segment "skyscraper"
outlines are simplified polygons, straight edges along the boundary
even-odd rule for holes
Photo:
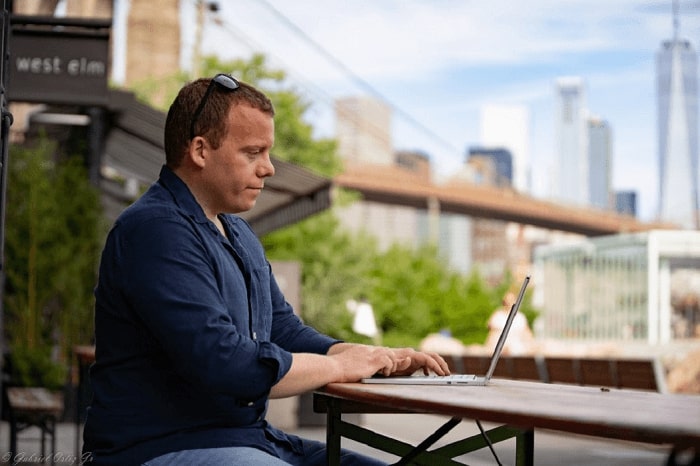
[[[589,195],[588,188],[589,168],[587,148],[588,144],[586,116],[586,99],[583,79],[579,77],[563,77],[556,81],[557,102],[556,111],[557,141],[556,150],[554,190],[553,196],[555,200],[577,205],[587,205],[589,201]]]
[[[615,194],[615,208],[616,212],[620,214],[624,214],[632,216],[636,216],[637,212],[637,195],[636,191],[630,190],[624,190],[622,191],[617,191]]]
[[[589,180],[589,200],[591,206],[603,209],[614,209],[614,195],[612,189],[612,175],[611,130],[608,122],[598,117],[592,117],[588,119],[588,146]]]
[[[698,115],[697,56],[689,41],[679,39],[678,4],[673,2],[673,39],[663,42],[657,56],[657,78],[659,141],[659,220],[676,224],[685,229],[698,229]]]
[[[513,185],[513,157],[509,150],[502,148],[493,148],[471,147],[469,151],[467,162],[469,163],[477,158],[481,158],[490,160],[494,170],[492,175],[493,179],[479,179],[484,177],[477,169],[475,176],[478,178],[474,181],[479,184],[493,185],[503,187],[509,187]]]

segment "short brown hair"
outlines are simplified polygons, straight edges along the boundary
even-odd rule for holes
[[[229,110],[234,105],[245,104],[270,115],[274,117],[274,108],[269,98],[263,93],[247,83],[238,81],[239,87],[232,91],[223,92],[218,89],[214,89],[209,96],[196,122],[196,126],[199,130],[196,134],[204,136],[215,148],[219,147],[227,131],[226,123]],[[169,109],[166,120],[164,134],[164,145],[167,165],[172,168],[176,168],[180,165],[190,141],[190,129],[195,111],[211,82],[211,78],[200,78],[185,85],[179,92]]]

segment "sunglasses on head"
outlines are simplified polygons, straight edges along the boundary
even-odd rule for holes
[[[222,89],[230,92],[240,88],[238,81],[234,78],[227,74],[220,73],[212,78],[207,89],[194,113],[191,121],[190,136],[190,140],[196,136],[195,131],[195,126],[210,95],[217,86]]]

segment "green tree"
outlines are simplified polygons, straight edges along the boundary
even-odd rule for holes
[[[303,318],[319,330],[341,339],[356,340],[360,338],[351,332],[351,316],[346,308],[346,300],[356,298],[369,288],[368,275],[376,249],[375,240],[364,235],[354,236],[341,229],[333,212],[328,211],[263,237],[263,244],[270,260],[298,260],[302,265]]]
[[[103,224],[98,192],[89,185],[87,173],[81,157],[60,158],[56,153],[56,146],[44,136],[26,146],[12,146],[9,154],[5,248],[6,264],[6,275],[4,299],[6,340],[10,346],[15,368],[45,364],[55,348],[59,349],[58,361],[68,359],[72,345],[86,343],[92,335],[93,290]]]
[[[447,328],[456,337],[467,343],[483,343],[487,334],[486,323],[494,308],[491,293],[477,273],[473,273],[466,277],[449,269],[435,247],[427,244],[417,249],[395,245],[374,261],[375,265],[372,271],[374,287],[370,295],[380,324],[385,333],[385,344],[409,344],[415,346],[428,334]]]

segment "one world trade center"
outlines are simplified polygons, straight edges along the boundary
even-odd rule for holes
[[[659,220],[677,225],[684,229],[698,229],[698,105],[697,56],[689,41],[678,39],[678,14],[677,2],[674,2],[674,35],[672,40],[663,42],[657,56],[657,73],[659,141]]]

